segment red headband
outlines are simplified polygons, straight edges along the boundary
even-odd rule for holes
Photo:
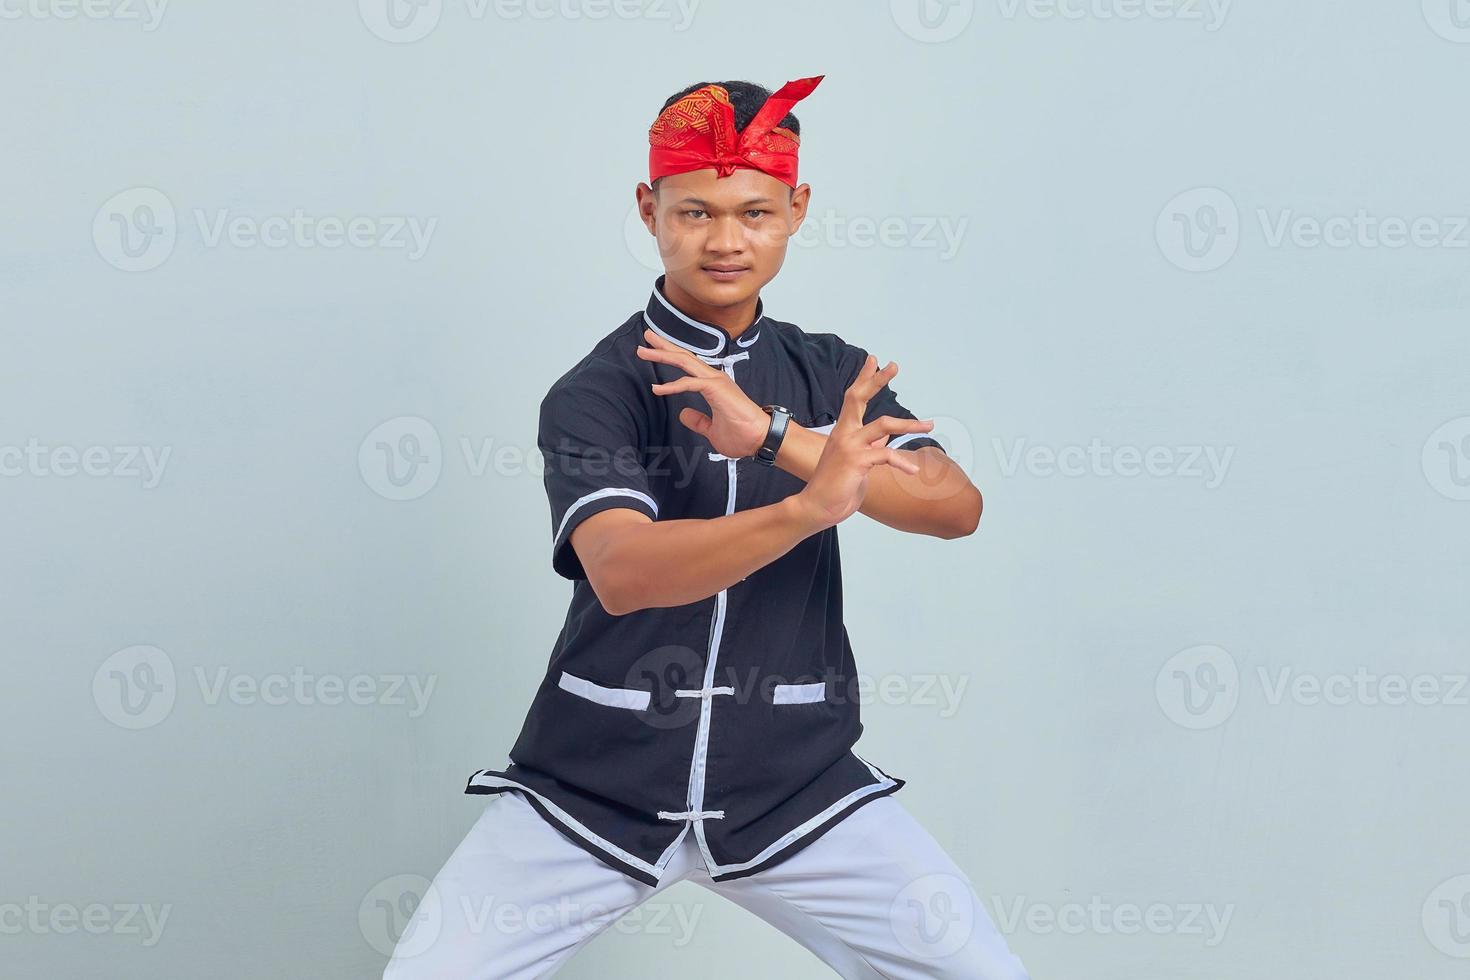
[[[715,168],[719,179],[730,175],[736,168],[756,168],[795,188],[797,181],[799,137],[778,124],[795,104],[812,92],[824,76],[818,76],[790,81],[769,97],[745,128],[737,134],[732,104],[727,89],[713,83],[691,92],[662,111],[649,130],[649,157],[650,183],[660,177],[702,169]]]

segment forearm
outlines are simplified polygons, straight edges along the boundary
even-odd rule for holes
[[[624,524],[608,534],[596,556],[598,595],[609,612],[619,616],[639,609],[676,606],[705,599],[740,581],[781,556],[820,528],[794,495],[776,503],[712,519],[678,519]]]
[[[877,466],[871,471],[860,512],[881,523],[899,530],[945,538],[959,537],[972,533],[978,524],[982,507],[981,495],[963,471],[943,451],[930,447],[922,447],[916,450],[898,450],[911,456],[920,471],[915,474],[904,473],[892,466]],[[790,422],[776,460],[778,467],[805,481],[810,480],[828,437]]]

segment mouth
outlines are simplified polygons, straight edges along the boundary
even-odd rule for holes
[[[712,264],[701,267],[702,271],[717,281],[734,281],[744,274],[750,271],[749,267],[726,264]]]

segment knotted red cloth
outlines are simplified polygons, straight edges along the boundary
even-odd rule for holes
[[[821,75],[788,82],[768,98],[743,131],[736,132],[733,106],[726,88],[716,84],[706,85],[677,100],[662,111],[649,130],[649,157],[650,183],[660,177],[702,169],[715,168],[718,179],[728,176],[737,168],[756,168],[795,188],[797,181],[799,136],[778,124],[797,102],[809,95],[825,76]]]

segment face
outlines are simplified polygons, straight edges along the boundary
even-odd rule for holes
[[[741,167],[725,178],[717,178],[714,168],[663,177],[656,193],[645,183],[637,187],[637,200],[644,223],[656,238],[666,273],[665,284],[713,309],[749,303],[782,267],[789,239],[804,221],[811,187],[804,183],[794,189],[762,171]]]

